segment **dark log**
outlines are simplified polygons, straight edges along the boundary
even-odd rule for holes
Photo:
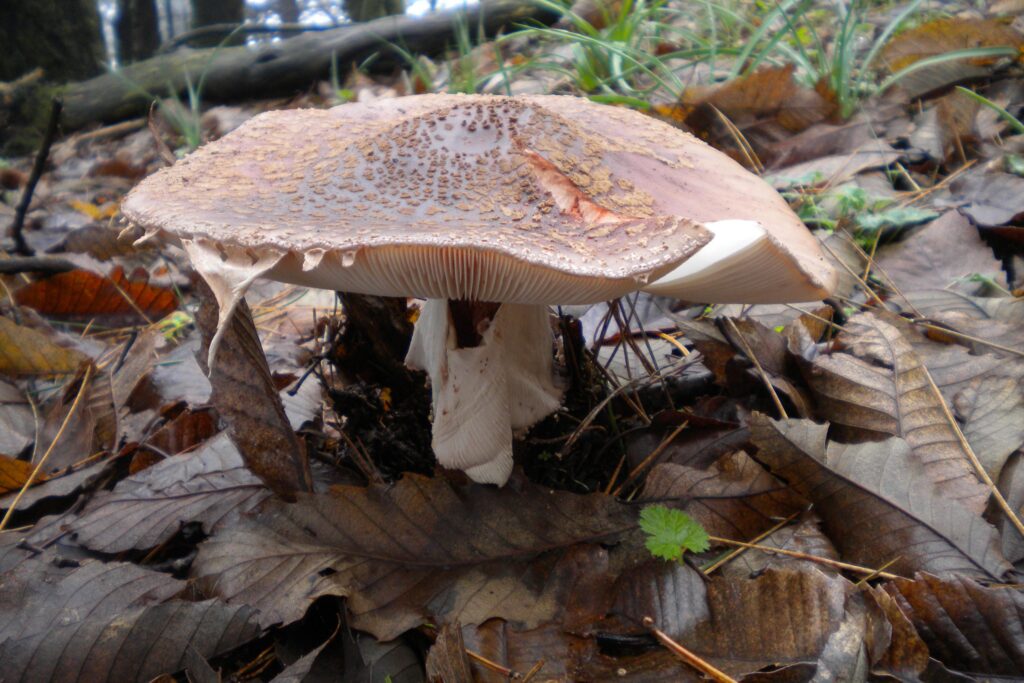
[[[328,31],[304,34],[272,44],[199,50],[184,50],[130,65],[116,72],[67,86],[64,92],[65,109],[62,122],[67,129],[79,128],[92,122],[110,122],[144,114],[155,97],[184,94],[189,82],[196,84],[203,75],[204,86],[201,96],[204,102],[222,102],[257,97],[285,96],[306,90],[315,82],[329,77],[333,59],[342,73],[377,53],[376,67],[391,68],[403,62],[391,45],[398,45],[415,54],[438,54],[453,44],[458,11],[432,14],[418,18],[406,16],[386,17],[362,24],[347,25]],[[526,0],[485,0],[466,11],[464,20],[470,26],[482,26],[488,35],[533,20],[550,23],[558,19],[557,15]]]

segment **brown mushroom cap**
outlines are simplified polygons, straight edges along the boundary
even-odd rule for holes
[[[280,260],[265,276],[305,285],[364,293],[525,303],[589,303],[622,295],[665,273],[706,243],[711,235],[686,216],[658,211],[658,199],[645,189],[650,177],[616,165],[616,158],[644,159],[653,175],[690,163],[680,154],[662,154],[666,135],[697,145],[681,133],[640,114],[564,97],[511,98],[488,96],[426,95],[318,110],[275,111],[260,115],[230,134],[141,182],[125,199],[121,210],[130,221],[211,249],[245,250],[252,261],[266,262],[267,253],[278,252]],[[572,119],[575,107],[626,117],[624,127],[643,128],[652,133],[647,139],[597,133]]]

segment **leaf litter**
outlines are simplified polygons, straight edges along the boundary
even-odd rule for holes
[[[778,306],[707,306],[649,298],[595,311],[584,317],[585,344],[564,335],[559,356],[572,383],[565,408],[516,444],[523,470],[505,490],[475,486],[433,470],[422,381],[359,339],[374,334],[350,297],[347,308],[294,288],[261,285],[248,297],[256,327],[236,323],[220,351],[230,360],[207,378],[200,328],[211,323],[180,249],[117,240],[116,199],[164,162],[149,130],[68,139],[57,145],[29,212],[27,239],[75,269],[7,274],[0,323],[0,511],[10,514],[0,535],[0,648],[5,680],[145,680],[185,671],[196,680],[258,669],[260,680],[367,680],[381,672],[414,680],[502,680],[531,673],[543,680],[699,680],[698,671],[663,648],[643,619],[730,678],[751,680],[891,677],[915,681],[1018,675],[1024,668],[1024,612],[1019,584],[1024,538],[968,457],[972,452],[1018,517],[1024,509],[1024,263],[1021,259],[1020,131],[985,100],[1020,117],[1019,33],[1005,18],[922,17],[878,46],[877,79],[907,71],[886,93],[867,93],[844,119],[831,85],[808,81],[806,63],[748,54],[748,63],[678,72],[718,74],[681,93],[651,95],[650,110],[718,146],[771,179],[819,236],[843,279],[833,300]],[[710,537],[672,562],[654,558],[645,546],[644,506],[687,513]],[[525,89],[585,94],[521,61],[512,76]],[[780,22],[788,59],[810,40],[837,40],[834,26],[790,42]],[[399,92],[402,82],[362,76],[352,91]],[[4,177],[17,189],[29,163],[16,158]],[[48,448],[52,453],[29,489],[20,491]],[[673,28],[700,29],[688,13],[678,13]],[[303,106],[330,106],[330,95],[302,98]],[[237,119],[279,102],[240,106]],[[397,306],[391,327],[401,331],[406,308]],[[82,400],[73,408],[86,368],[91,376]],[[682,531],[663,519],[661,540]]]

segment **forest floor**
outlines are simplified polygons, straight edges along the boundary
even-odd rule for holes
[[[980,12],[973,3],[858,3],[843,13],[832,3],[619,2],[609,14],[566,15],[561,23],[478,44],[466,26],[447,60],[408,56],[401,74],[336,76],[293,98],[219,105],[201,100],[163,100],[149,117],[57,137],[28,209],[22,235],[34,254],[0,257],[0,679],[5,681],[248,680],[308,681],[695,680],[990,680],[1024,673],[1024,298],[1024,82],[1021,77],[1023,3],[1003,0]],[[767,305],[707,305],[636,294],[560,321],[559,368],[569,388],[563,407],[516,442],[517,471],[506,488],[472,484],[460,473],[436,468],[430,448],[429,395],[420,374],[394,380],[369,371],[384,361],[332,293],[257,280],[246,297],[272,374],[265,395],[202,370],[204,317],[188,257],[177,247],[134,242],[119,216],[119,202],[140,180],[269,109],[330,106],[426,92],[578,95],[639,110],[691,132],[762,176],[790,202],[840,274],[839,288],[825,301]],[[309,455],[315,492],[286,503],[249,470],[211,397],[272,412],[280,400],[288,422],[276,424]],[[32,172],[33,157],[0,159],[0,223],[11,224]]]

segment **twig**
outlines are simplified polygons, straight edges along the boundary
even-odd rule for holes
[[[27,183],[17,207],[14,221],[10,229],[10,233],[15,243],[15,252],[24,256],[34,256],[34,251],[30,248],[23,235],[24,221],[36,186],[43,172],[50,149],[54,140],[63,107],[62,99],[55,98],[52,103],[50,115],[42,144],[37,154]]]
[[[642,620],[643,625],[652,633],[661,644],[686,663],[720,683],[737,683],[737,681],[694,653],[684,647],[658,628],[651,617],[645,616]]]
[[[93,367],[90,363],[86,368],[77,394],[69,410],[55,436],[47,449],[28,477],[4,516],[0,523],[0,532],[5,528],[23,496],[39,474],[55,446],[60,441],[87,389],[92,372]]]
[[[521,675],[510,669],[490,660],[479,654],[469,649],[465,649],[466,655],[486,668],[502,675],[509,679],[520,679]]]
[[[780,554],[800,559],[814,562],[840,569],[858,573],[872,575],[887,579],[895,579],[902,578],[897,575],[874,569],[851,564],[815,555],[770,546],[766,546],[755,543],[749,543],[708,535],[710,540],[722,544]]]
[[[31,256],[23,256],[21,257],[9,257],[0,259],[0,274],[38,273],[49,274],[56,274],[76,269],[76,265],[66,259]]]
[[[617,496],[621,493],[625,486],[632,482],[647,466],[663,452],[688,425],[688,421],[684,421],[673,430],[644,460],[631,470],[624,481],[613,491],[612,495]]]
[[[735,324],[732,318],[726,318],[726,322],[736,334],[747,356],[755,366],[777,409],[782,419],[789,419],[788,415],[767,374],[764,370],[756,356],[751,349],[742,333]]]
[[[734,559],[749,549],[740,547],[730,551],[701,570],[704,575],[708,575],[720,567]],[[792,514],[753,539],[750,543],[757,543],[783,528],[802,513],[799,511]]]

